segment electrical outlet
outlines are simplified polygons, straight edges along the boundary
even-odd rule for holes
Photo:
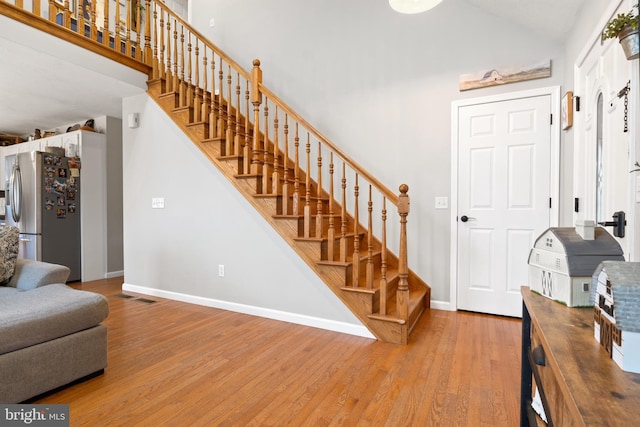
[[[152,208],[155,209],[164,209],[164,198],[162,197],[155,197],[153,198],[152,199]]]
[[[218,266],[218,276],[220,277],[224,277],[225,273],[225,269],[224,265],[220,264]]]

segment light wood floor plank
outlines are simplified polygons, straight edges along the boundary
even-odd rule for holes
[[[520,320],[470,313],[432,310],[421,319],[407,346],[394,345],[338,333],[153,297],[131,294],[134,298],[120,298],[122,278],[75,284],[74,287],[101,293],[109,299],[110,314],[105,323],[109,328],[109,364],[103,375],[42,397],[36,403],[70,403],[71,426],[394,426],[482,425],[513,426],[519,425]],[[140,297],[157,301],[148,305]]]

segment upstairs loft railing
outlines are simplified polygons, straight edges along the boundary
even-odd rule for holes
[[[395,315],[406,321],[409,315],[409,272],[407,260],[407,217],[409,213],[408,187],[403,184],[396,195],[330,141],[264,85],[259,61],[255,60],[249,73],[161,2],[146,0],[40,1],[15,0],[13,7],[60,26],[141,64],[151,67],[150,78],[164,80],[164,93],[176,92],[180,107],[192,111],[192,122],[206,124],[206,139],[224,139],[224,156],[237,156],[241,161],[238,174],[262,176],[261,194],[291,196],[282,198],[281,215],[302,215],[303,227],[301,238],[326,238],[326,252],[323,257],[327,263],[345,264],[353,259],[351,286],[372,289],[378,285],[380,289],[380,315],[387,315],[388,272],[392,269],[398,273]],[[399,221],[389,221],[388,209],[395,207]],[[373,273],[376,256],[380,266],[379,273]]]
[[[28,25],[51,34],[146,73],[150,71],[152,32],[150,26],[150,2],[146,0],[0,0],[0,13]]]

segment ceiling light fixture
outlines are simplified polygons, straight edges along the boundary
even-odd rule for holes
[[[400,13],[409,14],[415,14],[424,12],[429,10],[433,8],[443,1],[441,0],[389,0],[389,4],[391,8]]]

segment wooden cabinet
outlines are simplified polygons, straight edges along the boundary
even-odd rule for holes
[[[549,425],[564,426],[625,426],[638,425],[640,418],[640,374],[628,373],[621,370],[593,337],[593,308],[569,308],[559,303],[534,293],[527,287],[522,287],[523,305],[522,340],[521,417],[521,426],[540,425],[545,423],[531,410],[532,386],[537,386],[542,398]]]

